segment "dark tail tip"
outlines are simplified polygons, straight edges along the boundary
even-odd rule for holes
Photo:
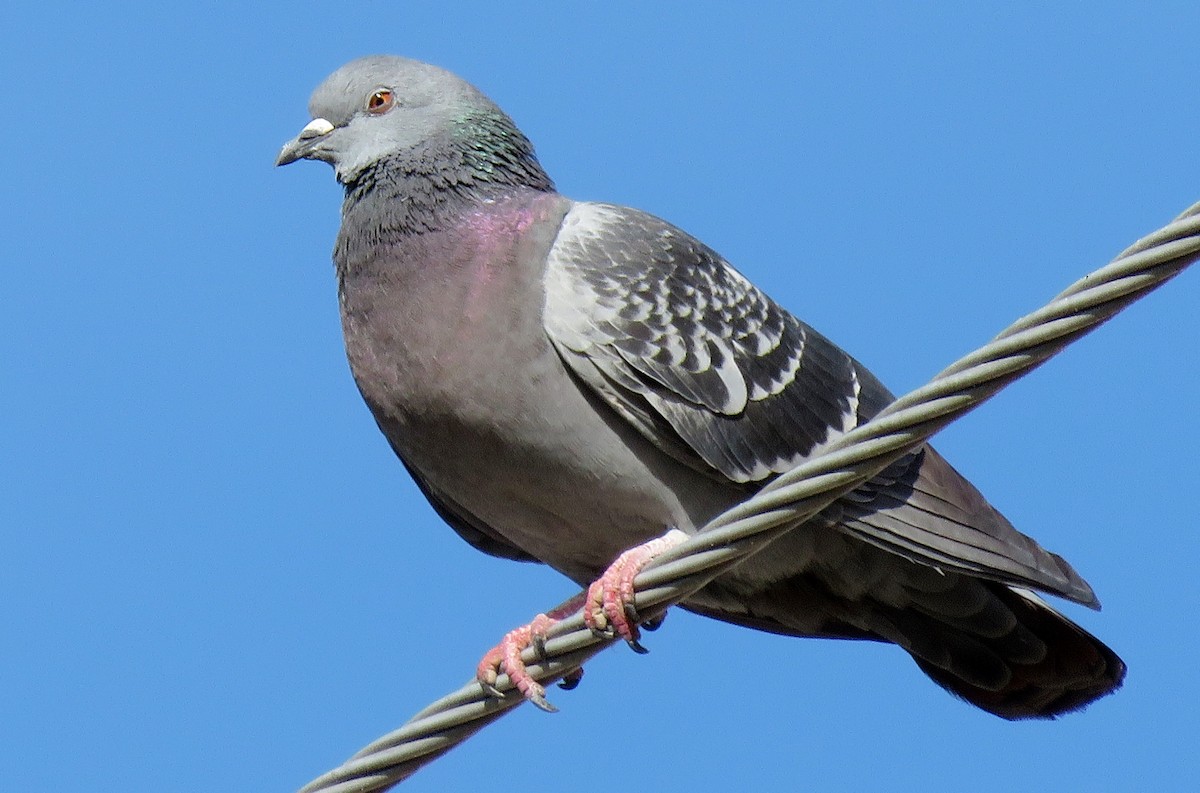
[[[1046,652],[1036,660],[1025,658],[1004,658],[1002,651],[997,650],[1009,673],[995,686],[983,687],[919,658],[914,658],[922,670],[936,682],[956,696],[986,711],[1009,720],[1037,718],[1048,719],[1083,708],[1094,701],[1117,690],[1122,684],[1126,671],[1125,663],[1106,645],[1032,594],[1002,586],[994,586],[993,591],[1017,617],[1021,625],[1045,644]]]

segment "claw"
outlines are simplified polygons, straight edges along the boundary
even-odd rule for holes
[[[547,700],[544,695],[544,687],[537,683],[537,690],[530,692],[524,694],[526,699],[542,711],[548,713],[556,713],[559,709]]]
[[[651,632],[657,631],[665,621],[666,617],[666,612],[663,612],[662,614],[654,618],[640,622],[640,627],[645,630]]]
[[[584,674],[584,669],[580,667],[564,676],[557,685],[560,688],[567,691],[572,690],[580,684]]]

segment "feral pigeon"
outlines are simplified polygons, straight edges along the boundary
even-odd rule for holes
[[[626,206],[572,200],[558,193],[514,121],[472,85],[438,67],[399,57],[375,56],[352,61],[329,76],[310,98],[311,121],[279,153],[278,166],[308,158],[331,164],[345,193],[334,258],[347,355],[355,381],[384,435],[440,516],[476,549],[507,559],[544,562],[590,590],[584,606],[589,626],[617,632],[636,646],[638,630],[629,583],[645,561],[880,411],[894,397],[865,367],[759,290],[711,248],[662,219]],[[1019,532],[931,447],[924,446],[680,604],[687,610],[742,626],[788,635],[884,641],[903,647],[927,675],[954,695],[1003,718],[1052,717],[1081,707],[1119,687],[1126,667],[1110,649],[1045,603],[1031,589],[1096,608],[1096,595],[1069,564]],[[544,705],[541,689],[520,667],[519,649],[538,640],[557,613],[516,630],[481,662],[479,678],[486,686],[505,670],[529,698]]]

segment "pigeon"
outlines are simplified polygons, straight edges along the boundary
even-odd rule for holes
[[[489,690],[503,671],[531,701],[546,707],[543,688],[525,672],[519,654],[566,612],[582,607],[589,626],[640,646],[631,581],[646,562],[881,411],[894,397],[864,366],[764,294],[710,247],[662,219],[630,207],[571,199],[557,192],[527,139],[501,109],[471,84],[439,67],[396,56],[369,56],[345,64],[318,86],[308,104],[312,119],[278,154],[277,166],[305,159],[329,163],[345,193],[333,256],[346,352],[355,382],[382,433],[440,517],[477,550],[506,559],[545,563],[587,589],[586,596],[513,631],[479,663],[478,679]],[[1112,650],[1046,603],[1034,590],[1098,609],[1095,592],[1066,561],[1018,531],[930,445],[924,445],[680,603],[685,610],[733,624],[784,635],[890,642],[901,647],[932,680],[964,701],[1005,719],[1051,718],[1080,708],[1120,687],[1126,666]]]

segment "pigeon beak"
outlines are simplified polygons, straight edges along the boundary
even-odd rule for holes
[[[281,150],[275,162],[276,166],[286,165],[310,156],[315,145],[335,128],[327,119],[317,117],[310,122],[300,131],[297,137],[285,144]]]

